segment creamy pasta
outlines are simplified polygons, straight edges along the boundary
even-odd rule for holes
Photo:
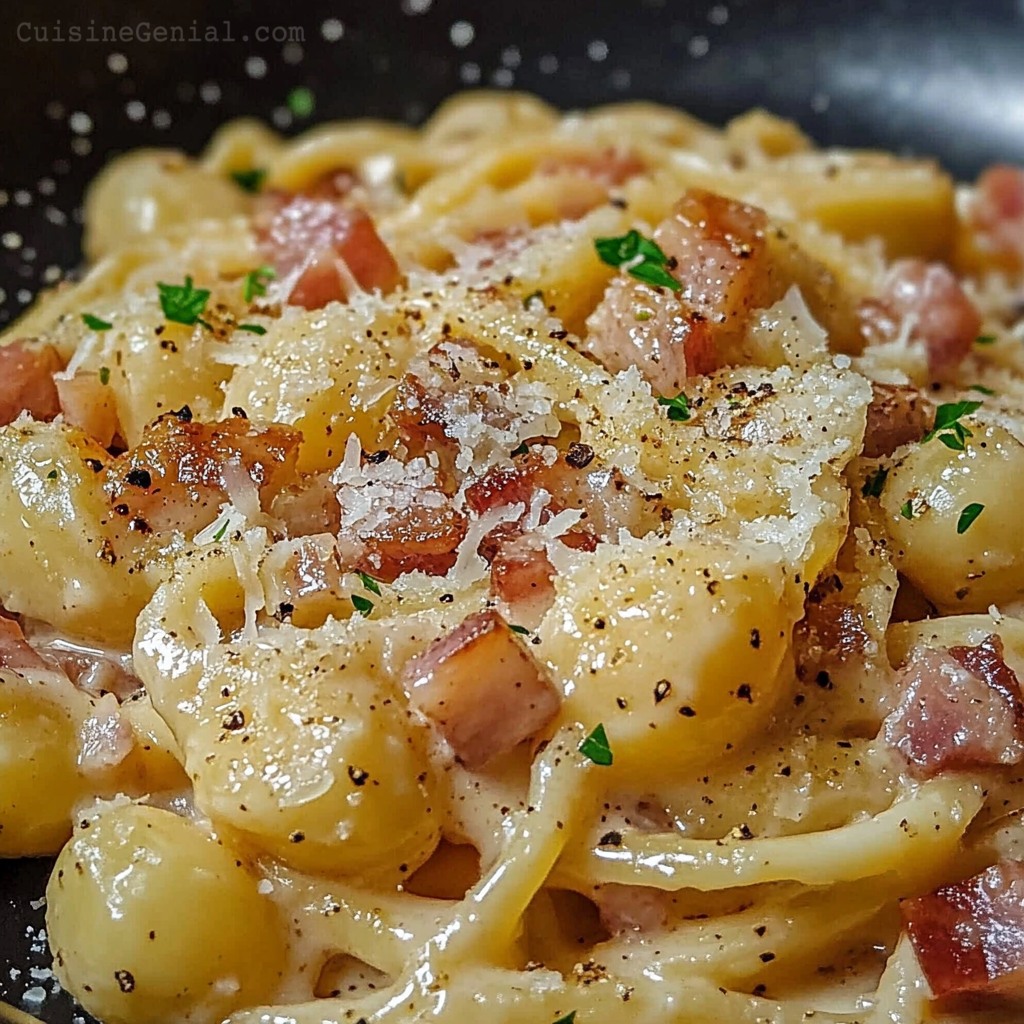
[[[225,125],[198,158],[152,150],[117,158],[92,185],[86,206],[87,272],[42,298],[3,338],[0,384],[0,856],[58,855],[47,893],[47,929],[59,982],[104,1024],[411,1024],[627,1024],[920,1024],[926,1020],[1011,1019],[1024,989],[1024,524],[1024,356],[1019,301],[1024,238],[1024,172],[998,167],[960,189],[933,162],[815,148],[793,125],[756,110],[717,130],[670,109],[634,103],[563,116],[529,95],[470,93],[449,101],[419,130],[371,121],[324,125],[288,141],[249,120]]]

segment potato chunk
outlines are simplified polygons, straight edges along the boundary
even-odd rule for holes
[[[163,1024],[172,1020],[219,1021],[236,1009],[268,1000],[279,982],[285,959],[285,931],[272,900],[258,890],[258,879],[224,841],[208,837],[187,820],[165,810],[130,804],[106,808],[83,819],[72,841],[62,850],[47,888],[47,924],[57,977],[90,1013],[109,1024]]]

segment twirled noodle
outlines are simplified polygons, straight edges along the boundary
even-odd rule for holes
[[[1024,437],[1024,365],[1013,324],[1024,227],[994,201],[1024,181],[1003,169],[954,202],[955,183],[931,162],[817,149],[795,126],[755,110],[719,130],[661,106],[628,103],[565,116],[529,95],[464,93],[416,129],[369,120],[321,126],[290,140],[249,119],[223,126],[198,159],[162,150],[127,155],[104,169],[86,200],[87,273],[43,298],[5,335],[0,354],[0,856],[60,854],[48,892],[49,935],[59,979],[104,1024],[412,1024],[613,1024],[923,1024],[935,995],[1012,990],[1019,962],[950,972],[914,917],[983,883],[1013,885],[1024,848],[1021,537],[1014,474]],[[978,909],[971,928],[1024,930]]]

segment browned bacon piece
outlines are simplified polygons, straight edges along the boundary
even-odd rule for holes
[[[355,566],[386,582],[391,582],[405,572],[418,571],[431,575],[444,575],[455,564],[458,546],[466,535],[467,520],[448,502],[437,507],[415,506],[391,510],[387,521],[359,534],[366,550]]]
[[[971,878],[943,887],[928,895],[902,901],[901,913],[920,965],[936,998],[962,994],[1024,996],[1024,862],[1004,860]]]
[[[554,580],[555,570],[548,558],[545,545],[540,538],[532,535],[519,535],[499,542],[491,562],[491,593],[509,609],[518,624],[532,627],[537,625],[551,605],[555,596]]]
[[[431,719],[450,744],[457,759],[471,769],[481,768],[494,758],[509,751],[523,741],[541,732],[557,716],[562,698],[526,646],[497,612],[485,611],[471,615],[455,629],[408,662],[403,671],[403,683],[412,703]]]
[[[466,489],[466,501],[469,508],[478,515],[496,507],[521,503],[528,509],[536,492],[544,489],[551,497],[541,517],[542,523],[566,509],[582,509],[583,519],[563,537],[563,543],[592,550],[598,541],[615,536],[621,527],[642,533],[655,527],[661,514],[660,496],[648,498],[627,483],[617,469],[589,469],[593,453],[586,445],[576,444],[549,463],[543,454],[535,449],[515,458],[513,467],[495,469]],[[501,531],[503,538],[514,532],[506,528]]]
[[[923,342],[926,348],[930,372],[936,377],[944,377],[956,368],[972,348],[982,323],[981,316],[952,272],[943,264],[905,258],[893,264],[877,297],[865,301],[861,307],[862,330],[869,345],[895,340],[901,332],[905,318],[913,317],[913,326],[909,333],[911,340]]]
[[[0,425],[10,424],[25,410],[35,420],[52,420],[60,411],[60,404],[53,374],[64,367],[57,351],[52,345],[39,345],[27,340],[20,339],[0,347]]]
[[[378,235],[372,220],[364,210],[326,198],[270,193],[264,200],[264,206],[254,221],[260,246],[280,278],[284,278],[300,267],[304,268],[292,288],[287,300],[290,304],[316,310],[332,301],[345,301],[349,290],[345,272],[338,267],[339,260],[362,290],[389,293],[400,283],[401,275],[393,255]]]
[[[57,379],[56,386],[65,422],[82,430],[105,448],[109,447],[120,429],[114,393],[109,384],[103,384],[97,372],[78,371],[71,379]]]
[[[867,410],[867,423],[862,454],[870,458],[890,455],[898,448],[905,444],[920,441],[929,430],[934,419],[934,407],[917,388],[897,385],[872,384],[872,401]]]
[[[886,740],[906,757],[914,773],[927,779],[944,770],[1019,764],[1024,758],[1024,702],[1017,677],[1004,660],[1002,640],[992,634],[975,647],[955,646],[945,650],[917,646],[897,674],[903,695],[897,708],[886,718],[884,729]]]
[[[139,445],[114,461],[107,470],[106,485],[115,513],[129,519],[133,528],[143,532],[173,529],[197,530],[215,520],[220,506],[239,487],[256,489],[261,497],[272,497],[293,479],[302,434],[278,423],[262,426],[240,417],[212,424],[193,421],[188,407],[162,417],[145,429]]]
[[[678,293],[644,284],[623,273],[615,277],[588,323],[589,333],[584,348],[608,369],[617,372],[635,364],[657,392],[672,396],[682,390],[688,376],[710,373],[718,366],[719,349],[727,340],[742,336],[750,313],[777,299],[766,238],[767,216],[760,209],[702,190],[689,189],[671,214],[654,232],[654,240],[670,259],[669,270],[683,287]]]
[[[262,565],[260,572],[271,613],[281,619],[290,618],[293,623],[302,627],[320,625],[342,599],[342,572],[335,538],[327,533],[280,541],[274,544]]]

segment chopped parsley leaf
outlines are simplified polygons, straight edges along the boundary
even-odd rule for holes
[[[57,469],[52,469],[47,475],[47,479],[54,480],[58,478],[58,473]]]
[[[962,417],[973,413],[982,405],[982,401],[968,400],[962,400],[957,402],[940,405],[936,410],[935,421],[931,431],[923,438],[921,443],[925,443],[937,436],[949,447],[959,450],[963,450],[963,442],[968,437],[973,436],[971,431],[959,421]],[[952,430],[956,440],[960,442],[959,446],[951,443],[946,439],[952,435],[944,435],[939,432]]]
[[[900,515],[907,520],[912,520],[914,517],[914,513],[912,500],[908,499],[900,508]]]
[[[959,432],[954,433],[946,433],[938,435],[938,440],[948,448],[955,451],[965,451],[965,441]]]
[[[980,384],[975,384],[970,387],[970,390],[975,391],[987,396],[993,396],[997,393],[992,389]]]
[[[544,298],[543,291],[539,289],[524,297],[523,302],[523,308],[528,310],[534,301],[539,301],[543,306],[544,302]]]
[[[576,1011],[574,1010],[556,1021],[552,1024],[574,1024],[576,1015]]]
[[[675,396],[671,398],[663,396],[659,396],[657,401],[660,406],[667,407],[668,413],[668,418],[673,421],[682,422],[687,421],[690,417],[690,409],[687,397],[681,392]]]
[[[378,596],[382,596],[378,581],[368,574],[358,570],[356,574],[362,583],[364,588]]]
[[[289,92],[286,101],[286,105],[294,116],[300,118],[307,118],[312,114],[315,107],[315,95],[308,87],[296,87]]]
[[[525,441],[524,441],[511,452],[509,456],[514,457],[528,454],[528,447]]]
[[[368,599],[354,593],[351,597],[352,603],[356,611],[364,617],[368,617],[371,613],[374,607],[373,602]]]
[[[195,289],[192,276],[186,276],[184,285],[174,285],[158,282],[157,286],[159,291],[161,308],[168,321],[191,326],[199,322],[211,294],[208,289]]]
[[[878,471],[872,474],[867,477],[862,488],[862,497],[880,497],[890,470],[881,467]]]
[[[596,253],[603,262],[629,274],[639,281],[655,286],[668,288],[675,292],[681,291],[683,286],[668,270],[669,258],[654,241],[646,238],[635,229],[622,236],[615,237],[595,238]]]
[[[239,324],[237,327],[238,330],[246,331],[261,336],[267,334],[267,329],[261,325],[255,324]]]
[[[260,168],[252,168],[247,170],[238,170],[231,172],[230,178],[244,190],[251,193],[259,193],[267,174],[267,170]]]
[[[265,265],[247,273],[243,281],[243,297],[245,302],[249,303],[253,301],[254,296],[262,296],[266,294],[266,283],[276,277],[276,272],[272,267]]]
[[[530,630],[522,626],[513,624],[509,624],[509,629],[515,633],[522,635],[530,635]]]
[[[107,322],[92,314],[88,313],[84,313],[81,318],[87,327],[94,331],[104,331],[112,328],[112,323]]]
[[[958,535],[965,533],[983,511],[985,506],[979,503],[971,503],[964,508],[960,514],[957,524],[957,531]]]
[[[597,765],[602,766],[611,766],[613,762],[613,755],[608,743],[607,736],[603,724],[598,724],[588,737],[581,743],[578,749],[583,755]]]
[[[98,375],[100,383],[103,385],[109,384],[110,376],[111,372],[109,368],[104,366],[99,369]]]
[[[997,341],[997,337],[993,335],[981,335],[976,338],[976,344],[981,345],[989,345],[993,344]]]

